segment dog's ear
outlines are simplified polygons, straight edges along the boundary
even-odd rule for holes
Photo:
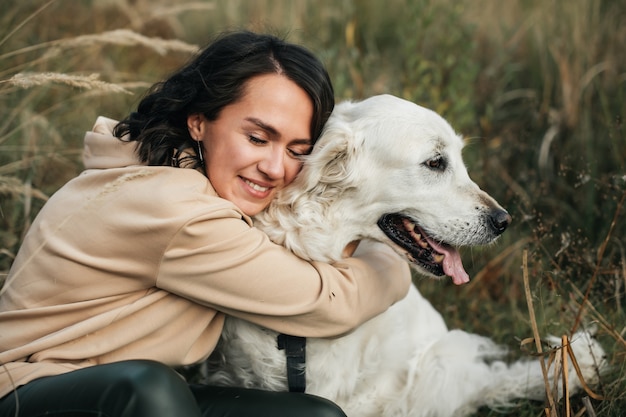
[[[345,197],[345,191],[355,187],[357,176],[353,167],[357,158],[356,136],[352,128],[353,124],[341,111],[346,105],[338,105],[326,125],[311,154],[305,157],[302,170],[291,184],[280,191],[265,211],[255,216],[255,222],[264,226],[266,232],[274,242],[284,243],[286,238],[285,230],[298,229],[306,229],[305,224],[310,223],[314,225],[319,219],[324,217],[324,210],[341,196]],[[291,250],[295,250],[295,245],[290,245]],[[319,252],[324,254],[324,249]],[[309,248],[313,245],[309,242]]]
[[[351,185],[356,178],[354,164],[357,157],[357,140],[348,114],[353,103],[342,103],[336,107],[327,123],[311,154],[306,159],[302,174],[298,176],[308,183],[303,187],[309,192],[322,186],[324,189],[338,187],[345,189]]]

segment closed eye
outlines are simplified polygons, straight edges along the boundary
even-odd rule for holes
[[[312,146],[308,145],[310,146],[304,146],[297,148],[289,148],[288,151],[294,158],[300,158],[302,157],[310,154],[312,150]]]
[[[267,140],[262,139],[253,135],[248,135],[248,138],[251,143],[261,145],[267,143]]]
[[[297,144],[287,149],[287,151],[292,158],[299,159],[311,153],[313,147],[307,142],[301,144]],[[248,133],[248,139],[252,144],[260,146],[266,145],[269,141],[267,139],[263,139],[257,136]]]

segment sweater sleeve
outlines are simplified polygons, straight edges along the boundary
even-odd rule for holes
[[[199,216],[186,223],[175,236],[165,253],[158,273],[157,286],[166,290],[223,312],[280,332],[309,337],[328,337],[343,334],[382,312],[406,295],[411,279],[408,265],[389,249],[379,244],[360,251],[361,255],[343,260],[332,265],[318,262],[308,262],[270,241],[267,235],[231,214],[217,215],[213,213]]]

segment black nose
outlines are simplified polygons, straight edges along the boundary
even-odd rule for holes
[[[512,219],[508,212],[502,209],[495,209],[490,212],[489,218],[492,227],[495,232],[499,235],[503,233],[511,222]]]

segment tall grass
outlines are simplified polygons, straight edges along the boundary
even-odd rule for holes
[[[626,192],[626,136],[623,125],[626,111],[626,3],[606,0],[515,0],[500,2],[493,0],[339,0],[262,0],[168,1],[4,0],[0,8],[0,231],[0,274],[6,274],[29,224],[49,195],[80,171],[81,139],[99,114],[122,118],[138,100],[145,88],[185,62],[195,50],[221,29],[244,27],[287,35],[290,40],[306,44],[325,60],[335,84],[337,98],[360,98],[387,91],[438,111],[469,139],[465,155],[473,177],[511,212],[515,222],[496,245],[462,254],[474,281],[463,287],[416,278],[418,286],[444,315],[449,325],[489,335],[521,355],[529,354],[519,342],[533,335],[522,276],[526,272],[540,334],[568,334],[575,328],[595,324],[613,367],[596,388],[606,399],[587,401],[585,393],[572,398],[570,415],[584,415],[621,416],[626,408],[625,334],[626,330],[626,229],[624,199]],[[530,417],[543,414],[544,403],[521,403],[513,414]],[[522,254],[527,253],[526,271],[522,270]],[[482,409],[479,415],[495,415]]]

